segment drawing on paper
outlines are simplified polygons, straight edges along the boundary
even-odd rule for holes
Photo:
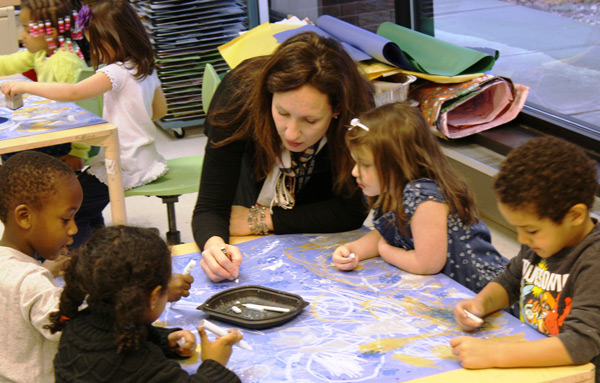
[[[418,276],[403,272],[378,257],[361,263],[356,271],[343,272],[336,269],[331,262],[331,255],[335,247],[364,235],[363,229],[342,234],[268,236],[239,245],[245,257],[240,271],[239,285],[229,282],[214,284],[207,279],[200,268],[193,269],[192,275],[195,279],[190,295],[164,311],[158,323],[170,327],[182,327],[193,331],[201,319],[207,318],[206,314],[194,308],[218,292],[241,285],[256,284],[300,295],[311,304],[299,316],[282,326],[259,331],[241,329],[247,342],[255,349],[251,352],[235,347],[228,366],[246,382],[400,382],[462,368],[450,351],[449,339],[464,334],[454,322],[453,306],[457,301],[475,295],[446,276]],[[540,339],[544,337],[508,314],[499,313],[487,318],[483,329],[474,336],[503,340]],[[200,259],[200,253],[173,257],[173,272],[181,271],[191,259]],[[182,364],[189,372],[197,370],[198,358]],[[220,326],[232,327],[217,321]]]
[[[55,131],[79,127],[92,125],[105,122],[103,119],[73,103],[65,102],[57,102],[33,95],[29,94],[23,94],[23,106],[15,110],[8,108],[5,97],[0,97],[0,116],[10,119],[10,125],[5,129],[0,130],[0,139],[21,137],[36,134],[43,132]],[[22,76],[18,78],[11,78],[0,80],[0,86],[5,82],[11,80],[21,80],[26,78]]]

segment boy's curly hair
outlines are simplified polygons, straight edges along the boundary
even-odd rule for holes
[[[576,145],[556,137],[546,136],[529,140],[517,148],[511,151],[502,164],[493,184],[493,188],[500,202],[514,209],[533,209],[539,218],[548,218],[556,223],[561,223],[563,219],[572,206],[583,202],[591,210],[598,186],[597,170],[594,161],[587,156],[583,149]]]
[[[68,320],[76,316],[82,303],[86,300],[90,307],[99,306],[107,308],[114,319],[113,333],[117,352],[139,349],[147,336],[147,327],[143,315],[149,307],[149,295],[157,286],[161,286],[166,295],[171,274],[171,265],[170,252],[165,242],[151,229],[121,225],[103,228],[97,231],[84,246],[77,250],[65,272],[65,285],[60,300],[59,311],[50,314],[50,325],[46,326],[52,333],[63,330]]]
[[[27,205],[37,210],[41,209],[50,198],[62,192],[58,189],[64,180],[70,177],[75,177],[75,173],[63,162],[52,156],[36,151],[25,151],[10,157],[0,168],[0,221],[6,223],[9,212],[17,206],[23,204]]]

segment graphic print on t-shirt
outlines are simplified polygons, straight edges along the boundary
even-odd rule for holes
[[[559,303],[561,300],[561,292],[568,279],[569,274],[559,274],[548,271],[547,259],[542,259],[539,263],[533,264],[524,258],[521,283],[520,306],[520,319],[525,323],[536,329],[543,334],[552,335],[557,335],[563,323],[566,316],[570,313],[572,301],[572,297],[563,297],[564,301],[559,311]]]

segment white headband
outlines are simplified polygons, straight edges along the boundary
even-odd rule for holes
[[[363,129],[368,132],[369,130],[369,129],[366,125],[362,124],[358,118],[355,118],[350,121],[351,128],[350,126],[349,130],[350,130],[355,127],[359,127],[362,129]]]

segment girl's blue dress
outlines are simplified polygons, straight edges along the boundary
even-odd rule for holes
[[[508,260],[499,254],[497,250],[492,246],[490,232],[487,226],[481,221],[469,226],[464,225],[455,212],[450,212],[448,219],[448,259],[442,271],[446,275],[475,292],[479,292],[488,282],[492,280],[503,271]],[[403,192],[403,208],[409,222],[420,203],[431,200],[443,203],[446,202],[436,181],[424,178],[413,181],[406,185]],[[381,215],[381,211],[375,210],[373,224],[381,235],[390,245],[408,250],[415,250],[410,226],[407,227],[408,235],[403,235],[397,227],[397,216],[393,211]]]

